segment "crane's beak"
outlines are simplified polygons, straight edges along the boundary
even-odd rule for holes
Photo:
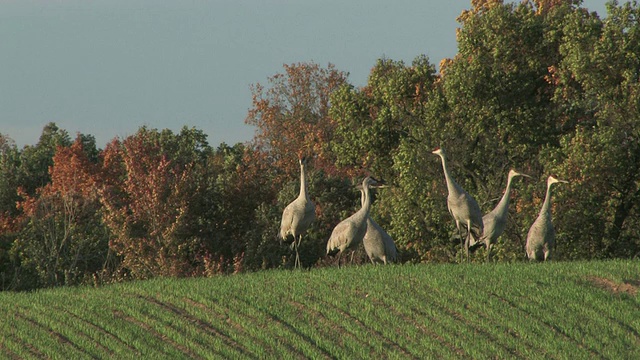
[[[370,178],[375,182],[368,187],[373,188],[384,188],[389,187],[384,180],[379,180],[374,178]],[[363,188],[362,184],[360,183],[355,186],[355,188],[358,190],[362,190]]]
[[[373,179],[375,183],[371,185],[373,186],[372,187],[378,188],[382,188],[387,187],[386,182],[384,180],[380,180],[373,178]]]

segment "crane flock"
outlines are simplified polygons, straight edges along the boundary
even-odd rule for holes
[[[361,209],[335,226],[327,243],[326,251],[328,255],[338,253],[338,265],[339,267],[341,255],[348,249],[353,249],[363,242],[363,240],[368,230],[368,225],[369,213],[371,205],[370,187],[382,187],[384,183],[368,176],[363,180],[362,185],[363,192],[362,199],[362,205]]]
[[[444,148],[436,148],[431,152],[440,157],[448,193],[446,201],[448,210],[454,221],[466,260],[469,261],[469,250],[482,246],[486,247],[487,261],[491,260],[493,247],[507,226],[508,210],[513,179],[517,177],[532,177],[512,169],[508,172],[506,188],[502,197],[494,209],[483,216],[477,201],[456,182],[450,173]],[[377,223],[370,216],[372,201],[370,189],[387,187],[383,181],[367,176],[357,188],[361,193],[361,208],[353,214],[336,225],[327,242],[326,255],[338,255],[337,264],[339,268],[343,252],[352,251],[351,261],[358,246],[362,243],[368,257],[372,264],[380,263],[385,264],[396,262],[398,258],[398,250],[391,236]],[[281,242],[292,237],[291,249],[295,251],[295,259],[294,268],[301,268],[299,249],[303,235],[309,228],[315,219],[315,205],[309,196],[306,173],[307,158],[303,157],[299,160],[300,168],[300,191],[298,197],[284,208],[279,236]],[[529,229],[525,249],[528,260],[545,261],[550,260],[555,244],[555,233],[551,219],[551,185],[558,183],[569,183],[552,175],[547,178],[546,196],[538,216]]]

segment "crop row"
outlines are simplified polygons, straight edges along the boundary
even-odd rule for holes
[[[1,325],[0,357],[15,358],[265,358],[488,358],[627,358],[640,352],[640,302],[637,293],[616,291],[597,286],[592,279],[601,278],[619,284],[637,284],[640,267],[633,262],[596,262],[543,264],[365,266],[307,271],[272,271],[225,277],[190,279],[169,279],[135,282],[97,288],[71,288],[40,291],[33,293],[0,293],[0,309],[6,316]]]

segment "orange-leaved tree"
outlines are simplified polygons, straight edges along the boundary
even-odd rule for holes
[[[298,172],[297,156],[315,156],[314,167],[323,169],[330,173],[335,172],[335,160],[327,146],[333,136],[335,124],[329,116],[330,95],[346,81],[347,74],[338,70],[330,63],[325,69],[314,63],[298,63],[284,66],[284,73],[274,75],[268,79],[269,86],[258,84],[252,86],[252,104],[245,122],[258,128],[254,140],[258,149],[268,154],[272,166],[281,171],[288,177]]]
[[[115,140],[108,144],[103,153],[101,196],[105,208],[104,220],[113,234],[109,246],[122,257],[122,269],[135,278],[148,278],[156,276],[182,276],[190,274],[194,267],[193,263],[197,253],[202,250],[202,239],[197,235],[198,229],[193,226],[193,209],[190,204],[199,204],[204,187],[195,175],[199,160],[188,155],[189,151],[178,151],[180,142],[189,143],[194,155],[209,147],[203,137],[194,141],[192,137],[176,135],[167,130],[161,132],[143,127],[136,134],[121,141]],[[185,135],[195,133],[205,136],[201,132],[183,129]]]
[[[89,148],[95,149],[95,142],[92,136],[79,135],[71,146],[58,146],[53,159],[53,165],[49,169],[51,182],[37,189],[35,195],[29,195],[23,189],[18,190],[23,199],[18,202],[18,207],[22,212],[18,219],[20,226],[19,234],[14,244],[14,251],[18,254],[22,268],[35,275],[30,285],[26,277],[22,279],[22,287],[41,286],[51,286],[81,283],[103,270],[108,254],[108,232],[101,220],[100,211],[101,207],[96,184],[97,164],[89,159],[87,155]]]

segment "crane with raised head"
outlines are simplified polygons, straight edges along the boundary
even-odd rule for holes
[[[287,239],[290,235],[294,238],[290,248],[295,250],[296,257],[294,265],[294,268],[301,268],[301,264],[299,254],[299,246],[302,240],[302,236],[307,230],[315,219],[315,205],[311,200],[308,193],[306,178],[306,172],[307,158],[303,157],[299,159],[300,169],[300,191],[298,197],[284,208],[279,235],[281,241]]]
[[[353,249],[362,242],[367,229],[367,219],[369,215],[371,204],[370,187],[383,187],[383,182],[368,176],[363,180],[362,185],[364,196],[361,209],[335,226],[329,239],[326,247],[327,255],[338,253],[338,268],[340,265],[340,260],[343,253],[348,249]]]
[[[391,236],[378,224],[369,215],[367,218],[367,229],[363,239],[364,249],[372,264],[380,263],[387,264],[391,262],[395,262],[397,258],[397,248]],[[365,198],[364,190],[361,186],[357,186],[361,192],[361,203],[364,204]]]
[[[457,230],[461,240],[461,245],[465,250],[466,258],[469,262],[469,247],[472,242],[476,242],[482,237],[484,229],[481,210],[475,199],[456,183],[450,173],[447,165],[445,151],[441,148],[435,148],[432,153],[441,157],[442,164],[448,191],[447,202],[448,209],[455,221]],[[466,226],[467,234],[463,241],[461,226]]]
[[[480,242],[486,246],[487,254],[487,261],[491,260],[491,253],[493,246],[504,231],[506,227],[512,182],[513,178],[520,176],[523,177],[530,177],[530,176],[511,169],[508,174],[506,189],[501,199],[495,208],[490,212],[482,217],[484,228],[483,235],[480,239]]]
[[[547,180],[547,188],[544,202],[537,218],[532,225],[528,232],[526,244],[526,253],[529,260],[545,261],[551,259],[553,249],[555,248],[555,231],[552,223],[551,210],[551,186],[556,183],[568,183],[567,181],[557,179],[554,175],[550,175]]]

